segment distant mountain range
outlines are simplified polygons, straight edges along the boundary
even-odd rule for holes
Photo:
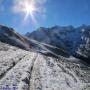
[[[5,26],[0,25],[0,41],[7,43],[11,45],[13,45],[26,50],[33,50],[43,54],[52,56],[56,57],[60,57],[62,56],[67,58],[68,57],[73,56],[83,60],[87,62],[88,63],[90,63],[90,33],[90,25],[86,26],[87,25],[83,25],[81,26],[76,28],[72,26],[65,26],[63,27],[59,26],[55,26],[51,28],[47,28],[41,27],[35,31],[31,33],[29,33],[29,32],[24,35],[26,36],[21,35],[15,31],[11,28],[9,28]]]
[[[88,62],[90,62],[89,60],[90,58],[90,25],[86,26],[87,25],[83,25],[81,26],[76,28],[72,26],[65,26],[63,27],[59,26],[55,26],[51,28],[44,28],[42,27],[35,31],[31,33],[28,33],[25,35],[31,39],[33,39],[40,42],[55,46],[56,47],[61,48],[65,50],[71,55],[81,59],[81,58]]]

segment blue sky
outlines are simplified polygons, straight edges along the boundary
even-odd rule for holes
[[[13,27],[17,32],[18,30],[18,32],[23,34],[27,32],[31,32],[35,30],[40,27],[51,27],[57,25],[64,26],[71,25],[75,26],[79,26],[83,24],[89,25],[90,23],[90,0],[34,0],[36,6],[35,6],[38,11],[33,13],[33,18],[34,16],[35,22],[32,18],[32,16],[28,15],[27,19],[25,21],[25,13],[20,11],[18,6],[18,2],[15,2],[18,0],[0,0],[0,24],[5,25],[11,27]],[[16,5],[17,8],[16,11],[13,9]],[[19,0],[17,1],[23,2],[23,0]],[[31,0],[27,0],[29,1]],[[39,8],[41,9],[38,9]]]

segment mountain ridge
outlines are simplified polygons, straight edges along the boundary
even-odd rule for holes
[[[55,46],[59,48],[62,48],[69,52],[69,54],[78,58],[82,59],[82,58],[88,62],[89,63],[90,63],[89,58],[90,60],[90,55],[85,55],[87,56],[85,57],[84,58],[84,54],[80,54],[84,52],[79,53],[81,52],[79,52],[81,47],[84,43],[84,46],[88,40],[88,43],[90,43],[90,34],[88,35],[86,35],[86,33],[90,33],[90,25],[86,25],[82,24],[84,25],[77,27],[76,28],[71,25],[69,26],[55,26],[50,28],[46,28],[42,27],[31,33],[26,34],[26,36],[30,38],[31,39],[33,39],[42,43],[50,44],[51,45]],[[90,47],[88,44],[88,53],[90,54]],[[85,49],[84,47],[83,49]]]
[[[81,26],[75,29],[73,26],[65,26],[67,27],[56,26],[49,28],[44,28],[42,27],[38,29],[38,30],[31,33],[29,33],[24,36],[21,35],[11,28],[9,28],[5,26],[0,25],[0,41],[6,42],[7,43],[11,45],[13,45],[25,50],[34,50],[40,53],[47,55],[58,57],[65,56],[63,57],[68,57],[73,56],[80,59],[83,59],[85,62],[90,63],[89,58],[90,60],[90,54],[89,56],[90,50],[89,52],[90,46],[89,47],[90,40],[90,35],[87,33],[90,33],[90,25],[86,26],[86,25]],[[82,51],[82,49],[85,49],[85,51]],[[85,47],[87,46],[88,48]]]

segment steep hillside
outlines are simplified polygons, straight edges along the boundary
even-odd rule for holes
[[[18,33],[12,28],[7,27],[2,25],[0,25],[0,41],[5,42],[3,43],[7,43],[11,45],[16,46],[23,49],[28,50],[29,50],[30,46],[29,42],[28,42],[27,38],[26,38]]]

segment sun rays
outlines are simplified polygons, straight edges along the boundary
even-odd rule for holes
[[[35,2],[30,2],[26,0],[23,4],[22,2],[22,10],[24,14],[25,12],[25,18],[26,20],[29,16],[33,17],[35,12],[39,11],[38,10],[37,8],[36,10],[36,7],[34,3]]]
[[[37,21],[35,15],[36,13],[40,13],[38,14],[42,13],[41,14],[45,11],[44,5],[43,5],[45,2],[45,0],[15,0],[13,8],[13,11],[17,13],[24,14],[25,15],[24,18],[25,21],[28,20],[29,16],[32,20],[32,21],[36,23]],[[45,14],[45,13],[44,12],[44,14]],[[42,15],[42,16],[43,16],[44,15]]]

